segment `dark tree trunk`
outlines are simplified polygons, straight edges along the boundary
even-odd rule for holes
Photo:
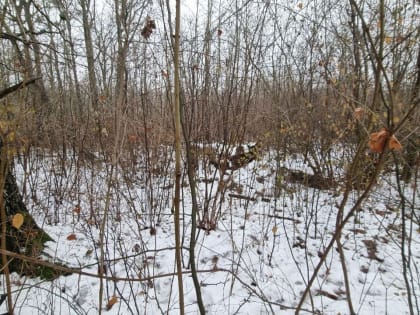
[[[15,176],[14,176],[10,167],[6,173],[6,178],[3,193],[4,208],[7,220],[6,227],[6,250],[32,257],[38,257],[44,249],[45,242],[54,240],[42,229],[38,226],[32,217],[23,201],[22,196],[18,188]],[[22,275],[33,277],[39,277],[49,279],[54,278],[59,274],[52,269],[40,266],[30,265],[32,264],[16,259],[9,259],[9,268],[10,272],[16,272]],[[22,215],[24,219],[22,226],[18,229],[11,225],[13,217],[18,213]]]
[[[23,201],[22,196],[18,188],[15,177],[10,169],[8,169],[4,190],[4,197],[6,217],[10,218],[19,213],[24,216],[24,223],[19,230],[12,227],[8,227],[9,232],[7,236],[7,250],[8,250],[20,253],[24,252],[26,254],[34,256],[40,253],[43,248],[43,244],[47,241],[52,241],[52,238],[36,224]],[[38,244],[33,244],[35,240]]]
[[[402,177],[404,181],[409,182],[413,175],[415,169],[419,162],[419,157],[420,141],[414,137],[414,139],[409,139],[405,152],[405,162],[402,173]],[[413,88],[411,98],[413,105],[419,106],[418,105],[420,102],[420,46],[419,48],[416,67],[417,69],[417,74],[416,81]]]

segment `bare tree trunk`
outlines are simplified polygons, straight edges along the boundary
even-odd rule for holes
[[[405,151],[405,161],[404,166],[402,172],[402,176],[403,180],[407,182],[411,179],[412,175],[417,163],[420,163],[419,158],[420,144],[418,138],[414,137],[410,137],[408,141],[406,150]],[[417,106],[420,102],[420,45],[418,51],[416,67],[417,71],[416,80],[412,90],[411,97],[411,101],[413,105],[417,103]]]
[[[65,24],[63,32],[64,41],[63,46],[65,59],[69,61],[67,65],[69,66],[65,69],[68,71],[69,85],[71,91],[75,91],[76,95],[76,105],[78,113],[78,118],[81,119],[83,118],[84,107],[82,95],[79,82],[76,64],[76,55],[75,45],[72,32],[72,26],[71,22],[72,14],[69,10],[66,1],[58,0],[61,18],[63,23]]]
[[[24,44],[24,48],[23,73],[26,78],[42,77],[42,69],[41,65],[42,61],[42,56],[40,44],[36,36],[37,33],[31,12],[31,7],[32,3],[29,1],[22,1],[22,2],[14,4],[17,14],[20,18],[18,23],[21,33],[20,38]],[[49,114],[50,105],[50,101],[43,81],[41,80],[36,82],[30,89],[33,98],[32,102],[36,112],[36,127],[38,131],[38,140],[42,139],[41,132],[44,128],[45,121]],[[32,47],[33,54],[30,52]]]
[[[90,8],[91,4],[90,0],[78,0],[82,10],[83,32],[85,44],[86,56],[87,65],[88,69],[89,85],[91,104],[94,111],[98,111],[98,95],[97,82],[95,68],[94,53],[92,37],[91,30],[92,25],[91,20],[89,16],[91,10]]]
[[[175,240],[175,256],[177,271],[180,314],[183,315],[185,306],[184,301],[183,283],[182,274],[181,240],[180,229],[180,204],[181,182],[181,177],[182,173],[181,168],[181,122],[180,99],[180,72],[179,68],[180,60],[180,21],[181,17],[180,10],[180,0],[176,0],[175,32],[174,49],[174,109],[175,139],[175,185],[174,208]]]

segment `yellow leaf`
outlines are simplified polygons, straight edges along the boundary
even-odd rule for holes
[[[18,213],[14,215],[12,221],[12,226],[17,229],[19,229],[22,225],[24,221],[24,218],[22,214],[20,213]]]
[[[114,304],[116,304],[118,301],[118,299],[115,295],[111,297],[106,306],[106,310],[110,310]]]
[[[386,44],[388,44],[388,45],[392,43],[392,37],[390,36],[385,36],[385,40],[384,38]]]
[[[273,234],[276,234],[278,230],[277,226],[275,226],[277,225],[273,226],[272,231]]]

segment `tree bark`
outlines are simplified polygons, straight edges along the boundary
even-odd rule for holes
[[[416,140],[416,137],[413,137],[413,139],[409,139],[407,145],[405,152],[405,162],[402,173],[402,177],[404,181],[409,182],[411,179],[415,168],[419,158],[419,147],[420,141]],[[411,100],[413,104],[418,103],[420,99],[420,46],[419,48],[416,66],[417,70],[417,74],[415,83],[412,90],[411,96]]]
[[[175,258],[177,271],[179,303],[180,315],[183,315],[185,310],[182,270],[181,234],[180,233],[180,209],[181,177],[182,173],[181,168],[181,122],[180,99],[180,73],[179,68],[180,46],[180,8],[181,10],[180,0],[176,0],[175,32],[174,49],[174,122],[175,128],[174,132],[175,144],[175,177],[174,208],[175,241]]]
[[[45,242],[53,240],[43,229],[39,227],[30,214],[24,202],[15,178],[9,166],[5,174],[0,175],[6,177],[3,190],[3,199],[6,218],[6,250],[18,253],[23,253],[30,257],[36,257],[40,255],[44,248]],[[50,268],[40,268],[15,259],[8,262],[10,272],[16,272],[22,275],[38,277],[49,279],[53,278],[58,274]],[[24,218],[24,224],[18,229],[12,226],[11,219],[19,212]],[[3,267],[1,264],[0,269]]]
[[[80,0],[79,3],[81,7],[82,11],[83,31],[84,38],[85,42],[86,58],[88,70],[89,85],[90,93],[91,105],[94,111],[98,111],[98,98],[99,94],[97,86],[97,80],[95,70],[94,51],[91,30],[92,23],[89,17],[90,7],[90,0]],[[81,112],[80,115],[84,115]]]

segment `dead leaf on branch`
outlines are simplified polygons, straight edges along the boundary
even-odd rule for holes
[[[118,302],[118,299],[115,295],[111,297],[106,306],[106,310],[109,311],[112,307],[112,306]]]
[[[273,235],[277,234],[278,228],[276,225],[274,227],[273,225],[272,231]]]
[[[384,128],[383,128],[378,132],[372,133],[370,136],[369,142],[369,146],[370,150],[374,152],[379,153],[383,152],[384,148],[386,142],[389,137],[389,132]]]
[[[396,135],[391,135],[389,131],[385,128],[383,128],[378,132],[372,133],[369,140],[368,144],[371,151],[377,153],[381,153],[384,151],[386,143],[388,143],[388,148],[391,150],[401,150],[402,146],[398,140],[395,136]]]
[[[400,150],[402,149],[402,145],[401,144],[394,135],[392,135],[389,141],[388,146],[389,144],[389,149],[394,150]]]

